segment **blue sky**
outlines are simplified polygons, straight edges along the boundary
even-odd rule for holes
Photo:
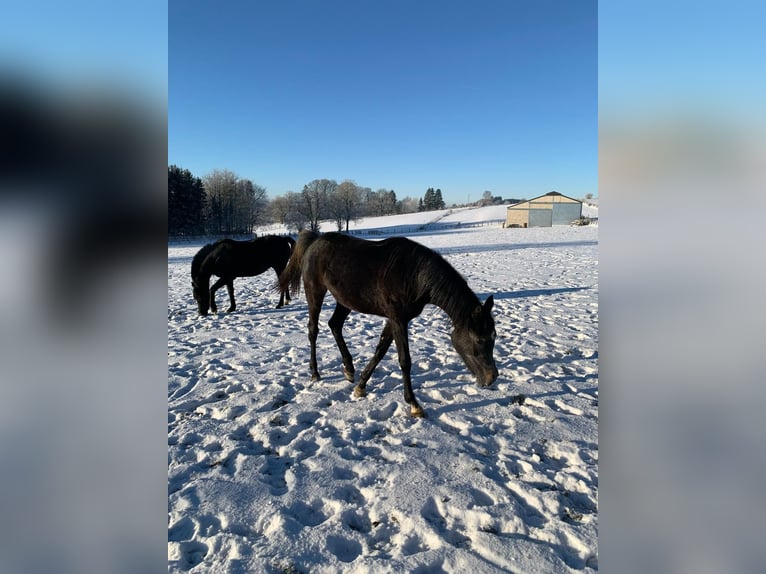
[[[486,189],[505,197],[532,197],[554,190],[577,198],[597,191],[597,3],[593,1],[548,0],[467,2],[351,1],[220,2],[209,0],[170,0],[169,9],[168,75],[169,79],[168,161],[202,176],[214,169],[229,169],[267,188],[270,198],[300,189],[313,178],[351,179],[366,187],[394,189],[399,197],[421,197],[428,187],[440,187],[447,203],[477,200]]]

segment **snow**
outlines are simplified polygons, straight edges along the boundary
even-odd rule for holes
[[[362,218],[349,222],[349,231],[353,232],[394,235],[393,234],[403,235],[431,230],[446,229],[461,226],[480,226],[501,225],[506,219],[508,205],[492,205],[478,208],[465,207],[415,213]],[[286,226],[279,224],[273,224],[259,228],[258,234],[285,234],[290,232]],[[597,206],[582,203],[582,217],[598,218]],[[320,230],[325,232],[337,230],[337,225],[330,221],[323,221]]]
[[[431,305],[409,327],[414,393],[428,415],[423,420],[410,417],[403,399],[401,374],[393,346],[370,379],[367,398],[356,398],[342,374],[341,358],[327,324],[333,307],[329,293],[322,312],[317,352],[323,380],[310,382],[306,303],[301,294],[282,310],[274,309],[278,297],[269,290],[276,276],[271,272],[235,281],[238,311],[199,318],[190,292],[190,260],[202,244],[168,246],[168,556],[170,572],[552,572],[598,570],[598,226],[504,229],[498,223],[413,232],[412,238],[440,252],[463,275],[482,301],[493,293],[497,334],[495,357],[500,375],[492,389],[479,388],[450,343],[448,316]],[[359,372],[373,353],[383,325],[382,318],[351,313],[343,331]],[[476,224],[490,221],[507,206],[439,213],[445,221]],[[377,230],[423,225],[425,213],[377,219]],[[368,219],[359,229],[375,229],[375,220]],[[219,303],[228,297],[221,289]]]

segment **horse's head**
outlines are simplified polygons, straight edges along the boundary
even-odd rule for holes
[[[195,277],[192,281],[192,286],[193,296],[198,306],[199,315],[206,316],[208,313],[210,303],[209,290],[209,286],[205,283],[201,282]]]
[[[472,312],[468,321],[461,325],[456,325],[451,337],[453,345],[469,369],[474,375],[479,385],[485,387],[491,386],[498,376],[498,371],[493,356],[493,352],[496,336],[494,320],[490,312],[493,306],[493,299],[491,295],[483,305],[478,305]]]

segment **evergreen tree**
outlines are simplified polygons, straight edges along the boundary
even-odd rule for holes
[[[397,199],[396,194],[394,190],[390,190],[388,193],[387,203],[387,207],[388,213],[393,214],[397,214]]]
[[[168,169],[168,233],[173,236],[182,235],[199,235],[205,232],[205,190],[201,179],[192,175],[188,169],[183,169],[172,164]]]
[[[430,211],[435,209],[434,204],[435,196],[435,192],[433,188],[428,188],[425,193],[423,200],[423,211]]]
[[[445,208],[445,203],[442,197],[442,193],[440,189],[437,189],[434,194],[434,210],[440,210]]]

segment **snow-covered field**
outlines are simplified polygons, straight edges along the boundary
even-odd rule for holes
[[[501,374],[492,389],[479,389],[449,341],[449,318],[433,305],[409,325],[415,394],[428,416],[418,420],[407,415],[394,345],[372,376],[365,399],[352,397],[352,385],[343,379],[340,355],[327,325],[333,306],[329,293],[322,313],[317,355],[324,380],[310,383],[306,304],[301,294],[287,308],[276,310],[277,297],[269,290],[275,273],[235,280],[238,311],[199,318],[191,294],[189,265],[200,244],[168,247],[168,555],[170,572],[489,572],[544,573],[598,570],[598,226],[507,229],[495,225],[410,235],[414,239],[438,251],[462,273],[482,301],[493,293],[497,335],[495,358]],[[383,325],[382,318],[352,313],[343,330],[359,373],[373,353]],[[224,288],[218,294],[219,308],[227,308],[227,296]],[[466,211],[464,220],[475,222],[478,214]]]

